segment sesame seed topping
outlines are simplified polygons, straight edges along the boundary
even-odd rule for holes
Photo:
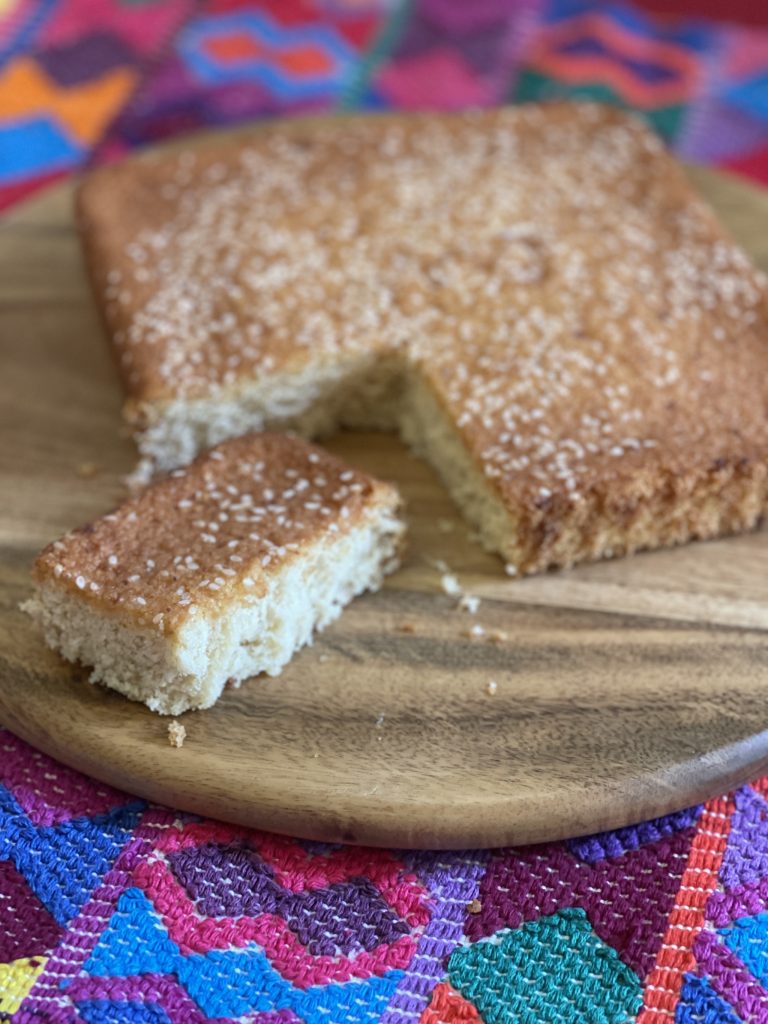
[[[106,268],[108,312],[132,397],[149,400],[205,398],[302,368],[351,364],[379,354],[423,379],[457,428],[490,488],[511,507],[528,509],[533,524],[596,499],[594,480],[614,479],[630,489],[640,467],[664,467],[707,439],[711,448],[748,427],[757,444],[768,439],[760,374],[749,373],[765,339],[765,278],[721,231],[654,136],[634,117],[586,103],[508,108],[446,117],[431,115],[402,123],[362,118],[293,138],[280,129],[203,154],[189,150],[162,158],[153,166],[161,199],[150,219],[139,214],[118,254],[122,269]],[[221,485],[233,504],[215,510],[251,527],[281,515],[280,528],[299,529],[299,515],[333,517],[340,485],[353,484],[354,471],[342,472],[328,491],[315,454],[290,472],[263,478],[265,460],[251,460],[250,489]],[[202,543],[219,550],[221,531],[203,526]],[[718,386],[724,366],[741,409]],[[523,558],[506,573],[526,572]]]
[[[116,511],[90,524],[87,531],[75,531],[40,555],[52,576],[110,606],[128,607],[145,622],[166,631],[207,602],[221,600],[241,587],[253,593],[261,581],[329,529],[342,530],[342,509],[348,518],[364,511],[376,485],[367,475],[349,471],[344,463],[298,439],[272,434],[248,436],[226,442],[180,473],[155,482]],[[259,476],[265,492],[273,492],[286,467],[293,469],[298,477],[317,469],[309,503],[299,494],[283,499],[281,504],[259,503],[254,494],[254,477]],[[342,473],[361,486],[358,496],[334,499]],[[229,513],[233,506],[248,508],[244,523]],[[258,531],[252,530],[255,519],[260,523]]]

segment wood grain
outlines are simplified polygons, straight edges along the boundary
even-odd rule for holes
[[[253,679],[210,711],[183,716],[189,738],[180,750],[166,744],[167,721],[87,682],[83,671],[66,665],[46,649],[17,604],[30,594],[29,566],[41,545],[115,504],[135,458],[131,443],[120,435],[120,391],[84,279],[71,219],[71,190],[52,190],[0,223],[0,432],[0,718],[9,728],[64,762],[139,795],[204,814],[311,838],[401,846],[461,847],[539,841],[619,826],[686,806],[768,769],[768,601],[768,540],[764,532],[520,581],[506,579],[497,560],[477,548],[433,472],[388,435],[346,434],[328,444],[355,464],[400,483],[408,502],[411,545],[405,566],[380,594],[360,599],[277,679]],[[768,196],[733,179],[697,170],[694,176],[742,242],[768,269]],[[468,590],[484,598],[477,616],[461,613],[441,591],[434,559],[446,560]],[[509,635],[504,643],[466,635],[474,622]]]

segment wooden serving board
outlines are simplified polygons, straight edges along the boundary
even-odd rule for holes
[[[310,838],[398,846],[461,847],[533,842],[616,827],[685,807],[768,769],[768,538],[764,532],[515,582],[473,543],[436,476],[389,435],[346,434],[328,445],[353,463],[400,483],[408,503],[411,541],[406,564],[380,594],[360,599],[277,679],[254,679],[225,695],[215,709],[182,717],[189,737],[181,750],[167,745],[167,720],[85,681],[87,674],[52,655],[17,604],[30,594],[29,568],[36,550],[61,533],[117,503],[135,452],[121,433],[119,386],[82,271],[71,216],[71,189],[51,190],[0,224],[0,720],[17,734],[67,764],[131,792],[190,811]],[[696,171],[695,178],[740,239],[768,269],[768,196],[734,180]],[[474,618],[441,593],[435,559],[444,559],[482,603]],[[510,635],[504,643],[468,636],[472,623]]]

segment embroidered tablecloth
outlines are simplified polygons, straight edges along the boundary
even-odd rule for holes
[[[614,1024],[732,1024],[768,1021],[768,778],[699,807],[631,828],[556,844],[498,851],[394,852],[310,843],[242,829],[149,805],[60,766],[7,733],[0,731],[0,1020],[97,1024],[247,1021],[262,1024]],[[0,0],[0,205],[6,206],[77,167],[114,159],[135,146],[184,131],[256,117],[340,109],[451,108],[563,96],[599,98],[641,110],[682,157],[721,165],[768,182],[768,5],[759,0],[640,0],[634,5],[586,0],[273,0],[256,4],[219,0]]]

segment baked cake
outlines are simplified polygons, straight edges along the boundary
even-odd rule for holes
[[[323,450],[297,438],[267,434],[227,441],[105,516],[49,545],[38,557],[34,570],[36,596],[24,606],[43,627],[48,644],[69,659],[93,667],[91,677],[165,715],[213,705],[227,681],[238,682],[260,672],[277,676],[297,648],[311,642],[312,632],[332,622],[354,595],[379,586],[384,575],[395,568],[404,528],[397,515],[399,500],[396,488],[352,469]]]
[[[289,427],[307,436],[321,436],[341,426],[396,429],[436,467],[487,547],[501,553],[512,575],[752,528],[765,509],[768,447],[768,315],[765,280],[729,237],[654,134],[631,115],[597,105],[554,104],[453,115],[366,117],[278,125],[174,152],[147,155],[94,173],[79,190],[79,221],[93,285],[111,334],[127,394],[126,413],[145,459],[160,470],[183,464],[208,445],[252,429]]]

